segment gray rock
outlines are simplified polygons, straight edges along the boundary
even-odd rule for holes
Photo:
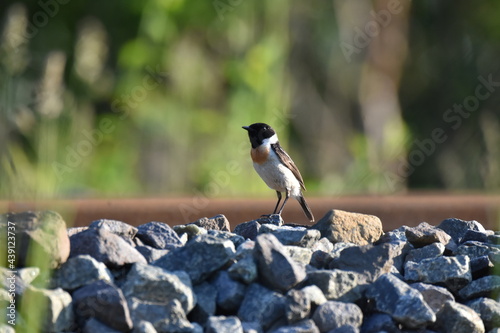
[[[179,237],[183,245],[185,245],[188,241],[192,239],[192,238],[190,239],[187,233],[185,233],[179,236]],[[205,230],[201,228],[199,228],[202,230]]]
[[[230,224],[226,217],[224,215],[220,214],[210,218],[204,217],[192,223],[193,224],[203,228],[207,230],[230,231]]]
[[[312,253],[311,259],[309,265],[319,269],[327,268],[333,259],[334,257],[328,252],[317,250]]]
[[[79,255],[69,259],[58,269],[54,271],[52,279],[52,285],[55,287],[59,287],[66,290],[73,290],[90,283],[92,283],[98,280],[103,280],[112,283],[113,281],[113,277],[111,273],[103,263],[99,262],[89,255]]]
[[[159,259],[163,256],[169,253],[170,250],[162,249],[157,249],[147,245],[144,245],[140,246],[136,246],[136,250],[144,256],[148,264]]]
[[[346,212],[341,210],[331,210],[314,225],[310,228],[319,230],[321,232],[321,236],[326,238],[333,243],[342,242],[347,242],[362,245],[370,244],[378,240],[383,233],[382,224],[379,218],[375,216],[363,214]]]
[[[130,240],[131,242],[137,233],[138,229],[126,223],[120,221],[104,219],[100,219],[93,222],[88,227],[96,229],[102,228],[107,230],[119,236],[120,236],[126,240]]]
[[[500,293],[500,276],[491,275],[470,282],[469,284],[459,291],[459,294],[462,298],[467,300],[480,297],[491,297],[496,298]]]
[[[341,242],[333,244],[332,250],[330,252],[332,259],[339,258],[341,253],[346,249],[348,248],[355,247],[359,247],[358,245],[351,243]]]
[[[286,295],[285,313],[287,320],[289,324],[295,323],[302,320],[307,318],[309,316],[311,309],[311,301],[308,296],[304,291],[292,289],[293,290],[288,291]]]
[[[193,309],[196,302],[192,289],[192,285],[187,273],[180,271],[168,271],[156,266],[140,264],[134,264],[127,276],[122,288],[124,294],[127,298],[134,297],[140,300],[152,302],[160,304],[166,304],[175,298],[179,301],[186,313]]]
[[[265,233],[271,233],[284,245],[292,245],[304,247],[310,247],[316,242],[320,239],[321,234],[319,230],[313,229],[308,229],[304,227],[297,227],[285,226],[277,227],[271,224],[263,224],[259,231],[260,234]]]
[[[397,242],[391,242],[386,245],[391,247],[391,251],[390,252],[392,256],[393,260],[393,267],[397,270],[398,274],[403,271],[405,260],[409,252],[409,251],[413,249],[413,246],[407,242],[403,242],[399,241]]]
[[[331,266],[335,266],[331,263],[334,259],[339,258],[341,252],[345,249],[349,247],[356,247],[357,245],[350,243],[337,243],[333,244],[325,238],[323,238],[314,245],[318,245],[322,240],[326,240],[327,244],[331,244],[331,248],[323,249],[319,249],[314,252],[311,258],[310,265],[319,269],[325,269]]]
[[[318,242],[314,243],[311,249],[313,253],[311,257],[310,264],[311,265],[317,268],[323,268],[327,266],[333,258],[333,256],[331,253],[333,250],[334,246],[327,238],[323,237]],[[346,244],[344,243],[336,243],[339,244]]]
[[[234,232],[235,233],[247,239],[255,240],[255,239],[259,233],[260,227],[261,229],[261,224],[254,220],[253,221],[249,221],[239,224],[235,227]]]
[[[207,281],[193,287],[193,289],[197,300],[195,308],[189,313],[190,320],[203,324],[208,320],[208,317],[215,315],[216,309],[217,290]]]
[[[255,221],[262,225],[265,224],[272,224],[278,226],[282,226],[284,223],[283,218],[282,220],[281,215],[277,214],[270,214],[268,215],[263,215]]]
[[[375,302],[375,309],[381,312],[389,314],[396,321],[409,328],[422,328],[435,321],[436,317],[430,307],[424,300],[422,294],[397,278],[390,274],[384,274],[368,287],[366,293],[366,297]]]
[[[265,329],[269,328],[275,321],[281,318],[285,315],[285,297],[278,293],[270,290],[257,283],[253,283],[248,288],[242,303],[238,311],[238,316],[242,322],[255,322],[260,323],[263,327]]]
[[[244,331],[244,333],[264,333],[260,324],[256,322],[242,322],[242,326]]]
[[[488,243],[491,244],[496,245],[500,245],[500,235],[496,234],[492,234],[488,235]]]
[[[401,332],[397,325],[394,321],[390,315],[382,313],[374,313],[365,319],[361,328],[361,331],[365,333],[378,333],[382,332],[393,333],[401,333]]]
[[[17,274],[21,280],[22,280],[27,284],[31,284],[40,274],[40,268],[38,267],[27,267],[25,268],[19,269],[17,270]]]
[[[181,304],[177,299],[175,299],[166,304],[161,304],[139,300],[134,297],[128,298],[128,303],[132,319],[134,323],[134,326],[143,321],[150,322],[158,332],[192,332],[194,327],[188,320]]]
[[[474,220],[470,221],[466,221],[455,218],[448,218],[450,219],[443,220],[437,227],[443,230],[452,237],[452,238],[457,244],[461,243],[462,239],[467,231],[471,230],[483,232],[485,231],[484,227],[478,222]]]
[[[168,224],[160,222],[149,222],[138,227],[138,231],[136,237],[140,239],[144,244],[159,249],[171,249],[184,245],[180,239],[177,234]]]
[[[103,263],[110,268],[119,267],[128,264],[132,264],[137,262],[146,264],[146,260],[136,249],[119,236],[103,228],[97,229],[90,229],[74,235],[70,238],[71,246],[71,250],[70,257],[75,257],[81,255],[89,255],[98,261]]]
[[[445,250],[445,246],[441,243],[437,242],[417,249],[410,250],[407,255],[405,261],[412,261],[418,263],[424,259],[435,258],[441,256]]]
[[[307,286],[301,289],[300,289],[310,301],[312,307],[316,307],[325,303],[328,301],[324,295],[320,288],[315,285],[310,285],[312,286]]]
[[[192,329],[191,329],[190,333],[204,333],[204,327],[197,323],[191,323],[191,325]]]
[[[360,327],[363,320],[363,314],[359,306],[353,303],[347,303],[332,301],[328,301],[317,308],[312,318],[321,332],[325,332],[331,330],[336,329],[344,325],[351,325],[355,327]]]
[[[326,237],[323,237],[318,240],[318,241],[313,244],[312,243],[311,249],[312,251],[316,251],[321,250],[319,251],[329,252],[333,251],[334,247],[334,244],[329,241]],[[341,244],[341,243],[337,243],[337,244]],[[342,244],[346,244],[344,243],[342,243]]]
[[[455,301],[454,296],[446,288],[423,283],[414,283],[409,286],[419,291],[422,295],[425,301],[433,311],[435,314],[441,310],[441,309],[447,301]]]
[[[365,276],[359,273],[351,271],[347,271],[336,269],[331,270],[320,270],[309,272],[307,276],[306,284],[318,286],[328,300],[334,300],[346,302],[353,302],[361,298],[368,284]]]
[[[500,263],[500,253],[496,252],[490,252],[488,255],[488,256],[490,260],[493,264],[495,266],[499,265]]]
[[[484,333],[485,329],[484,325],[479,316],[474,310],[464,305],[450,301],[445,303],[441,311],[437,314],[437,318],[435,326],[437,328],[442,332],[447,333]]]
[[[473,241],[484,242],[484,243],[488,242],[488,236],[489,236],[487,232],[483,232],[472,230],[468,229],[470,230],[467,230],[462,239],[461,242]]]
[[[195,332],[195,325],[191,324],[188,320],[181,304],[177,299],[174,299],[165,306],[163,305],[165,313],[163,317],[159,319],[152,323],[156,330],[160,332],[171,332],[188,333]],[[134,318],[137,318],[137,307],[134,310]]]
[[[201,235],[190,241],[185,246],[173,250],[166,255],[151,264],[164,268],[170,271],[182,270],[188,272],[193,284],[197,284],[201,282],[227,263],[234,256],[235,250],[233,243],[228,240],[222,240],[210,235]]]
[[[277,239],[273,234],[262,234],[257,237],[254,252],[254,257],[258,268],[259,274],[264,284],[270,288],[279,290],[286,291],[305,279],[306,275],[304,267],[293,261],[282,244]]]
[[[134,323],[134,327],[131,333],[157,333],[157,332],[152,323],[145,321],[141,321],[137,323]]]
[[[405,225],[401,227],[383,234],[376,242],[376,245],[384,243],[397,242],[407,242],[406,234],[406,230],[411,228]]]
[[[232,316],[227,317],[223,316],[211,316],[208,320],[206,327],[206,333],[243,333],[243,328],[241,322],[238,317]]]
[[[253,257],[253,253],[255,246],[255,241],[247,239],[244,243],[240,244],[237,248],[235,259],[239,260],[247,256],[248,255],[252,255]]]
[[[433,284],[438,284],[446,286],[449,289],[453,291],[457,291],[469,283],[472,279],[469,264],[469,258],[466,256],[458,256],[454,257],[441,257],[425,259],[411,267],[408,265],[406,266],[405,277],[406,280],[414,280],[412,274],[416,273],[418,277],[417,281]]]
[[[74,323],[74,316],[72,306],[72,299],[69,293],[59,288],[52,290],[36,288],[31,286],[26,288],[22,298],[20,314],[25,321],[26,327],[39,327],[41,331],[48,332],[58,332],[70,330]],[[45,311],[40,311],[42,306]]]
[[[475,241],[468,241],[460,245],[454,253],[456,255],[467,255],[471,259],[483,256],[487,256],[491,252],[495,253],[499,251],[496,249],[490,250],[490,248],[487,244]]]
[[[369,281],[374,281],[381,275],[390,272],[392,266],[394,261],[393,258],[400,254],[397,248],[392,247],[390,243],[384,243],[376,246],[370,245],[349,247],[342,250],[338,258],[334,258],[328,267],[332,269],[335,268],[357,272],[366,275]]]
[[[480,317],[484,324],[486,332],[487,331],[500,327],[500,303],[490,298],[486,298],[481,298],[475,299],[465,304],[469,307],[475,311]]]
[[[7,239],[8,231],[13,231],[7,227],[15,227],[15,238],[16,268],[34,266],[38,267],[43,270],[54,269],[66,261],[70,253],[70,245],[65,222],[59,214],[52,211],[40,211],[34,212],[28,211],[19,213],[9,213],[0,215],[0,243],[7,244]]]
[[[433,243],[438,242],[442,243],[448,249],[452,251],[456,248],[457,244],[453,241],[452,237],[442,230],[436,227],[432,226],[425,222],[422,222],[416,227],[406,229],[406,236],[408,240],[413,246],[417,247],[422,247]]]
[[[214,236],[217,238],[223,240],[229,240],[233,242],[235,248],[239,247],[241,244],[245,242],[245,238],[237,234],[225,231],[212,230],[208,230],[206,234]]]
[[[126,300],[121,290],[113,285],[101,280],[86,285],[76,290],[73,294],[73,308],[78,322],[81,323],[91,318],[95,318],[104,324],[112,328],[123,331],[131,330],[133,326]]]
[[[130,313],[134,326],[143,321],[146,321],[152,324],[156,331],[158,329],[155,324],[160,321],[169,316],[170,312],[169,304],[166,306],[165,304],[145,301],[140,300],[134,297],[127,297],[127,302]],[[181,303],[176,300],[179,304]],[[181,309],[182,311],[182,304]]]
[[[288,245],[290,246],[284,246],[287,251],[290,257],[296,262],[304,266],[309,264],[311,260],[312,256],[313,253],[311,249],[298,246],[294,246]]]
[[[240,305],[244,297],[246,289],[246,285],[243,284],[232,279],[227,271],[219,271],[214,279],[212,283],[216,290],[217,294],[216,302],[219,307],[226,311],[231,312],[236,312]]]
[[[350,325],[344,325],[340,327],[333,330],[328,331],[328,333],[359,333],[360,331],[357,327]]]
[[[98,320],[94,318],[91,318],[85,322],[82,333],[93,333],[97,332],[102,333],[118,333],[122,332],[122,331],[114,329],[106,325]]]
[[[484,243],[475,241],[468,241],[462,243],[453,253],[456,255],[460,254],[469,256],[471,259],[478,257],[487,256],[491,252],[495,253],[500,251],[494,247],[490,247],[488,243]]]
[[[241,281],[247,284],[254,282],[257,278],[258,274],[257,270],[257,266],[253,258],[253,255],[249,255],[239,260],[228,269],[228,273],[232,279]]]
[[[490,274],[494,267],[493,263],[491,261],[488,256],[483,256],[472,259],[470,262],[470,267],[473,281],[475,279],[477,279],[483,277]]]
[[[320,332],[313,320],[309,319],[304,320],[288,326],[282,327],[271,331],[271,333],[318,333]]]
[[[418,271],[419,263],[414,262],[412,261],[408,261],[405,263],[404,272],[404,280],[408,282],[413,282],[420,281],[420,277]]]
[[[73,235],[86,230],[90,227],[86,226],[83,226],[85,227],[75,227],[67,228],[67,231],[68,237],[74,236]]]

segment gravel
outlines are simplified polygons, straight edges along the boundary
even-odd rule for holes
[[[124,222],[104,219],[91,222],[88,227],[66,229],[60,214],[47,211],[0,215],[0,231],[5,235],[6,221],[15,220],[19,228],[20,259],[17,263],[17,274],[9,281],[9,270],[0,267],[0,303],[8,305],[10,281],[16,286],[16,297],[23,305],[16,314],[16,330],[27,331],[38,325],[40,331],[89,332],[190,332],[292,333],[305,332],[468,332],[497,332],[500,325],[500,275],[500,235],[485,229],[479,222],[448,219],[434,225],[424,222],[413,228],[404,226],[383,234],[381,221],[375,216],[331,210],[312,227],[285,224],[277,214],[241,223],[231,233],[229,221],[222,215],[200,219],[189,224],[173,226],[163,222],[151,222],[135,227]],[[27,244],[35,244],[43,259],[38,265],[27,257]],[[0,331],[10,332],[12,327],[0,323]],[[45,311],[39,311],[42,303]]]

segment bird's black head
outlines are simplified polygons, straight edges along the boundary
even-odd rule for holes
[[[242,128],[248,131],[249,138],[252,146],[252,148],[256,148],[262,144],[264,140],[271,137],[276,134],[272,127],[264,123],[255,123],[249,126],[243,126]]]

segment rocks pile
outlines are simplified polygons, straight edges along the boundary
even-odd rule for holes
[[[45,247],[43,239],[37,242],[36,249],[43,252],[45,266],[39,268],[25,256],[19,256],[17,273],[14,280],[17,305],[15,329],[30,331],[38,327],[45,332],[246,332],[250,333],[349,332],[500,332],[500,276],[494,274],[500,262],[500,234],[485,230],[479,222],[447,219],[435,227],[423,222],[415,228],[404,227],[383,234],[381,220],[372,216],[332,210],[312,227],[284,225],[278,215],[239,224],[232,234],[226,217],[204,218],[190,224],[171,227],[162,222],[150,222],[136,228],[120,221],[104,220],[95,221],[87,228],[68,228],[66,238],[61,236],[60,216],[50,212],[10,214],[0,216],[0,227],[3,236],[6,222],[16,220],[18,244],[24,244],[38,234],[54,235]],[[8,282],[3,278],[5,288],[0,289],[0,301],[4,310],[9,299]],[[8,333],[12,326],[0,324],[0,331]],[[51,276],[45,273],[57,265]],[[68,236],[70,247],[69,258],[67,252]],[[0,274],[10,274],[6,268]]]

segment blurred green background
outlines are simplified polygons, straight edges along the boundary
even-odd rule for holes
[[[46,0],[23,2],[4,0],[0,5],[0,199],[165,196],[252,196],[269,191],[253,170],[250,160],[247,133],[240,126],[266,121],[278,131],[281,143],[300,167],[311,196],[403,192],[407,190],[495,191],[500,184],[500,124],[499,120],[500,84],[500,1],[335,0],[331,1],[171,0],[123,1]]]

